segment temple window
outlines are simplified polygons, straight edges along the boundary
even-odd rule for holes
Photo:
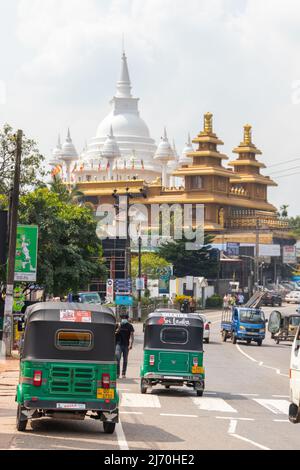
[[[201,176],[192,176],[191,179],[191,189],[202,189],[203,185],[203,181]]]

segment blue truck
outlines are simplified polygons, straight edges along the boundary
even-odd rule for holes
[[[261,346],[266,334],[266,322],[264,313],[260,308],[238,307],[231,307],[233,308],[224,310],[222,315],[221,330],[222,338],[225,343],[227,339],[231,339],[232,343],[235,344],[239,341],[245,341],[248,345],[252,342],[256,342],[258,346]]]

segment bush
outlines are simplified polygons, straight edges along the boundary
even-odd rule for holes
[[[222,297],[216,294],[206,300],[206,307],[209,308],[221,308],[223,304],[223,300]]]

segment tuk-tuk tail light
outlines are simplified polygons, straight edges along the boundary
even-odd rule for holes
[[[150,366],[154,366],[155,362],[155,357],[156,356],[152,355],[150,357]]]
[[[197,367],[199,362],[198,363],[198,359],[199,358],[195,357],[193,359],[193,366]]]
[[[37,387],[40,387],[42,384],[42,371],[34,371],[33,381],[33,385]]]
[[[110,375],[108,374],[102,374],[102,387],[105,389],[109,389],[110,387]]]

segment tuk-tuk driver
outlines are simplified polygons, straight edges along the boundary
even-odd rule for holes
[[[129,351],[132,349],[134,340],[134,329],[131,323],[129,323],[129,317],[128,313],[124,313],[120,314],[121,322],[117,327],[116,332],[116,348],[117,370],[117,377],[120,378],[120,365],[122,356],[123,354],[123,358],[122,379],[126,378]]]

